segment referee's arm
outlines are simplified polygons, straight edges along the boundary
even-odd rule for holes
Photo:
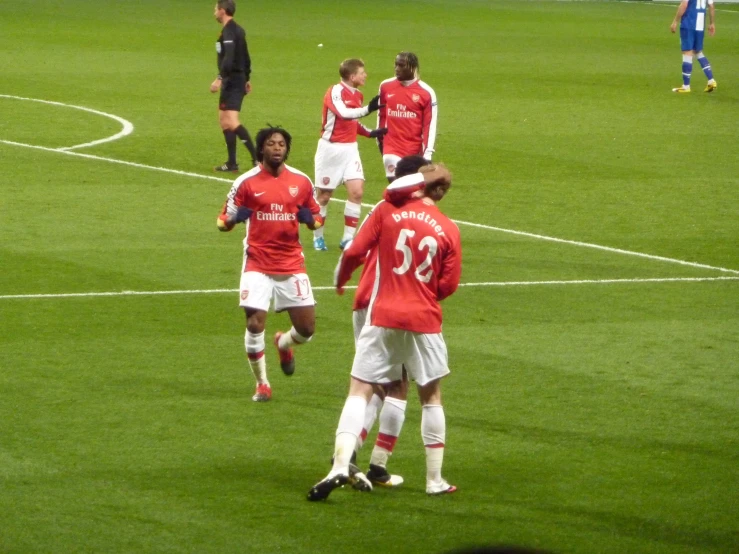
[[[222,37],[223,35],[223,57],[219,69],[219,74],[223,79],[227,79],[231,74],[234,69],[235,57],[235,37],[227,25],[223,30]]]

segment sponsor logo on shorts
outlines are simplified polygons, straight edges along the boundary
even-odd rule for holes
[[[330,178],[328,177],[324,177],[322,178],[322,182],[324,185],[328,185],[330,182]]]
[[[240,297],[242,301],[247,299],[249,292],[248,290],[242,290],[240,294]]]
[[[291,195],[291,196],[296,197],[299,191],[299,187],[297,186],[290,186],[288,190]]]

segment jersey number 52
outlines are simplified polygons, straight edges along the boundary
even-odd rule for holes
[[[428,283],[433,274],[433,269],[430,268],[433,258],[437,252],[438,246],[436,239],[431,236],[426,236],[418,243],[417,250],[422,251],[428,249],[425,259],[415,270],[414,274],[417,279],[424,283]],[[400,251],[403,255],[403,261],[401,266],[392,268],[395,274],[402,275],[409,271],[413,257],[413,253],[408,243],[408,239],[414,236],[416,231],[408,229],[401,229],[396,245],[396,250]]]

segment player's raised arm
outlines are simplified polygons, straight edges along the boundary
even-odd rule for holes
[[[381,202],[367,218],[352,241],[344,249],[334,274],[334,283],[338,294],[343,294],[343,287],[349,280],[352,274],[357,268],[363,264],[368,251],[376,246],[379,239],[382,217],[384,210]]]
[[[344,119],[358,119],[364,117],[373,112],[379,110],[379,95],[374,97],[366,106],[359,108],[348,108],[345,104],[341,94],[341,86],[337,84],[332,91],[330,109],[337,115]]]

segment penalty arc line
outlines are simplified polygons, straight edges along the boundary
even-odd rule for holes
[[[67,151],[75,149],[93,146],[117,140],[126,136],[132,133],[134,129],[134,125],[130,122],[118,116],[104,112],[85,107],[58,102],[10,95],[0,94],[0,98],[6,98],[41,103],[45,104],[65,107],[79,110],[94,114],[103,116],[116,121],[122,125],[123,129],[117,134],[101,139],[68,147],[62,147],[55,150],[57,151]]]
[[[583,280],[542,281],[521,281],[462,283],[459,287],[520,286],[580,285],[585,284],[623,284],[646,283],[681,282],[705,282],[728,281],[739,281],[739,277],[729,277],[682,278],[643,278],[621,279]],[[238,293],[240,289],[193,289],[191,290],[147,291],[123,291],[71,293],[29,294],[7,295],[0,295],[0,300],[21,299],[44,299],[67,298],[101,297],[151,296],[174,295],[210,294]],[[330,291],[336,288],[332,286],[316,286],[312,290],[321,291]],[[345,286],[346,290],[356,289],[356,286]]]
[[[484,229],[558,243],[600,250],[613,253],[638,257],[664,262],[739,275],[739,270],[715,266],[627,250],[590,243],[565,239],[510,229],[459,220],[452,220],[458,225]],[[223,182],[233,183],[235,179],[227,179],[190,172],[143,164],[88,154],[22,143],[0,139],[0,143],[80,157],[93,160],[119,164],[138,168],[158,171],[196,178],[212,180]],[[374,207],[373,204],[362,203],[364,207]],[[330,199],[341,203],[346,200]]]

